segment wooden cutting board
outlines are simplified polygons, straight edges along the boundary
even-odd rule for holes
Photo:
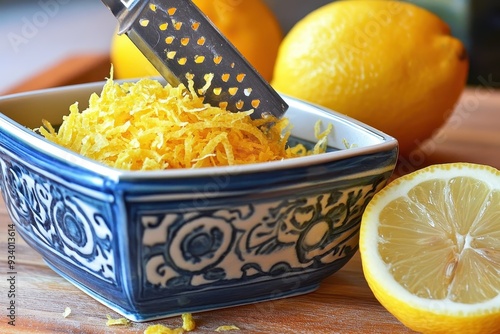
[[[235,325],[242,329],[238,333],[412,333],[379,304],[372,294],[364,279],[358,254],[341,270],[324,281],[317,291],[304,295],[280,300],[195,314],[194,317],[198,327],[193,333],[212,333],[220,325]],[[0,333],[142,333],[149,324],[160,323],[173,327],[181,326],[180,316],[149,323],[134,323],[128,327],[106,327],[106,313],[118,319],[117,314],[85,294],[49,269],[38,254],[27,246],[19,236],[15,243],[16,270],[15,291],[16,318],[15,327],[8,325],[7,310],[9,299],[7,295],[9,289],[7,261],[7,230],[10,223],[4,204],[0,199],[0,310]],[[422,145],[421,150],[400,161],[395,172],[401,174],[435,163],[463,161],[487,164],[500,169],[500,90],[493,89],[493,84],[482,87],[471,87],[466,90],[446,125],[428,141]],[[65,319],[62,314],[67,306],[71,309],[71,314]]]
[[[197,329],[191,333],[213,333],[219,325],[237,325],[241,330],[235,333],[411,333],[380,306],[371,293],[362,275],[359,255],[356,255],[344,268],[326,280],[316,292],[280,300],[195,314],[194,318],[197,324]],[[17,334],[50,333],[142,333],[149,324],[158,323],[173,327],[181,326],[182,322],[180,317],[176,317],[148,323],[134,323],[128,327],[106,327],[106,313],[117,319],[120,316],[87,295],[49,269],[38,254],[18,238],[15,247],[16,264],[15,297],[16,308],[15,327],[9,326],[6,316],[7,298],[6,293],[9,289],[6,261],[7,253],[7,227],[10,222],[3,201],[0,201],[0,249],[2,249],[0,273],[0,290],[2,294],[0,305],[4,316],[0,317],[0,332]],[[71,309],[71,314],[65,319],[62,314],[67,306]]]

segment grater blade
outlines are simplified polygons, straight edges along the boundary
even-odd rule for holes
[[[267,113],[280,118],[289,107],[278,93],[270,86],[237,50],[218,30],[198,8],[189,0],[101,0],[115,16],[120,24],[119,34],[126,33],[132,41],[173,87],[183,82],[187,87],[188,80],[191,79],[198,94],[204,96],[204,101],[214,106],[224,107],[233,112],[254,109],[253,118],[261,117]],[[206,83],[206,74],[213,74],[210,87],[205,91],[201,91]]]

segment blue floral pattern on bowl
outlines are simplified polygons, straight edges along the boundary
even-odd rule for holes
[[[0,167],[3,183],[8,185],[5,191],[4,196],[8,210],[17,227],[46,246],[46,249],[95,276],[116,285],[115,264],[112,243],[112,232],[102,213],[105,209],[98,202],[61,186],[33,172],[24,166],[14,162],[6,163],[7,159],[3,159],[0,163]],[[5,152],[0,151],[0,155],[5,156]]]
[[[356,248],[357,241],[352,239],[357,236],[360,214],[380,184],[370,183],[364,186],[351,186],[344,190],[307,197],[288,199],[275,202],[203,211],[141,216],[141,259],[144,265],[141,269],[145,271],[144,281],[153,285],[181,291],[183,286],[188,290],[196,286],[206,286],[214,283],[287,273],[300,272],[306,269],[316,268],[351,255]]]
[[[323,279],[340,269],[357,252],[359,225],[364,208],[375,193],[385,185],[393,171],[397,157],[397,142],[373,129],[366,128],[313,106],[289,98],[291,117],[312,116],[335,122],[342,137],[350,134],[341,128],[353,129],[356,141],[366,135],[369,149],[354,150],[337,159],[337,152],[291,161],[242,167],[161,173],[127,172],[106,167],[76,155],[48,142],[0,114],[0,187],[10,216],[21,236],[41,254],[50,267],[91,296],[132,320],[139,321],[287,297],[315,290]],[[307,142],[313,139],[300,134],[295,140]],[[30,97],[40,104],[45,95]],[[96,89],[97,85],[87,86],[85,94]],[[382,143],[372,150],[370,141]],[[82,88],[78,86],[69,92],[81,92]],[[0,97],[0,112],[6,107]]]

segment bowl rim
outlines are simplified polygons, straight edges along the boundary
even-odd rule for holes
[[[15,137],[24,144],[56,160],[70,164],[80,166],[106,178],[117,180],[138,180],[159,179],[182,178],[213,177],[222,175],[247,174],[263,172],[271,172],[324,164],[345,159],[398,148],[398,143],[395,138],[379,130],[353,118],[322,106],[284,94],[279,93],[288,104],[290,108],[300,106],[312,112],[334,118],[339,122],[355,127],[374,136],[379,137],[382,142],[362,147],[355,147],[303,157],[290,158],[276,161],[254,163],[241,165],[182,169],[151,170],[145,171],[131,171],[115,168],[86,157],[50,141],[28,128],[8,117],[0,111],[0,119],[1,131],[7,131],[11,136]],[[75,92],[85,89],[96,88],[98,93],[105,81],[95,82],[43,89],[0,96],[0,103],[19,100],[30,97],[58,92]],[[131,80],[115,80],[115,82],[122,82]]]

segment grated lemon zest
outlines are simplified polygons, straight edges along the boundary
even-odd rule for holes
[[[150,325],[145,329],[143,333],[146,334],[183,334],[184,332],[183,328],[175,328],[173,329],[163,325],[159,324],[154,324],[156,325]]]
[[[46,120],[42,120],[43,126],[37,129],[45,138],[87,157],[116,168],[130,170],[156,170],[176,168],[196,168],[266,162],[326,152],[328,134],[333,130],[331,125],[321,133],[319,121],[314,129],[319,140],[311,151],[301,144],[291,147],[287,145],[291,126],[287,118],[279,119],[269,116],[253,120],[250,116],[253,110],[235,113],[203,103],[203,98],[197,95],[190,80],[187,88],[183,85],[173,87],[168,84],[164,86],[156,80],[147,78],[134,82],[117,83],[113,81],[112,71],[100,94],[93,93],[89,99],[89,107],[80,113],[77,102],[70,106],[68,115],[64,116],[58,131]],[[208,89],[212,76],[207,76],[207,83],[202,89]]]
[[[62,314],[63,317],[66,318],[71,314],[71,308],[68,307],[67,306]]]
[[[150,325],[145,329],[144,334],[182,334],[185,332],[193,331],[197,327],[191,313],[183,313],[181,316],[183,322],[182,327],[172,328],[159,324]]]
[[[230,331],[235,330],[240,330],[240,328],[234,325],[224,325],[217,327],[216,332]]]
[[[184,313],[181,315],[183,322],[182,329],[184,329],[186,331],[193,331],[196,327],[196,325],[191,313]]]
[[[119,318],[115,319],[110,316],[111,315],[106,315],[107,319],[106,326],[127,326],[131,325],[131,321],[125,318]]]

